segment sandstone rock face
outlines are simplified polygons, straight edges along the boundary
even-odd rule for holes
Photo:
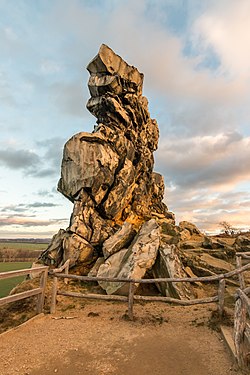
[[[239,235],[235,241],[235,245],[237,249],[237,250],[242,251],[250,251],[250,236],[242,235]]]
[[[61,263],[63,259],[63,241],[66,233],[64,229],[60,229],[57,234],[54,235],[50,244],[46,250],[40,256],[43,261],[46,265],[56,265]]]
[[[157,122],[150,117],[147,99],[142,95],[143,85],[143,75],[134,67],[129,65],[106,45],[102,45],[97,55],[89,64],[87,68],[90,74],[88,85],[90,96],[86,108],[98,119],[92,133],[81,132],[71,137],[65,145],[61,169],[61,176],[57,189],[73,203],[73,209],[68,228],[60,231],[53,237],[50,245],[41,255],[40,262],[53,267],[59,267],[69,258],[72,272],[84,275],[88,274],[108,277],[137,278],[145,277],[147,271],[152,270],[156,277],[185,277],[184,267],[189,270],[189,275],[203,276],[227,271],[231,269],[229,262],[237,251],[250,250],[250,237],[242,236],[230,243],[203,235],[195,225],[186,221],[179,222],[179,226],[175,225],[175,217],[163,202],[164,192],[164,181],[161,175],[153,171],[154,163],[153,153],[157,149],[159,134]],[[159,286],[161,293],[179,298],[190,298],[192,294],[188,284],[164,285]],[[101,282],[101,286],[109,293],[127,294],[129,284],[119,283],[107,283]]]
[[[105,138],[101,135],[97,134],[79,133],[71,138],[66,144],[64,148],[64,152],[62,164],[62,176],[58,185],[58,190],[62,192],[69,199],[74,202],[78,197],[82,190],[89,192],[94,201],[97,206],[103,199],[108,190],[114,181],[114,176],[119,164],[119,158],[116,152],[105,142]]]
[[[98,271],[100,267],[104,262],[104,257],[99,257],[96,261],[94,265],[88,274],[89,277],[96,277],[98,273]]]
[[[69,258],[71,267],[80,267],[84,265],[92,267],[98,256],[107,258],[128,245],[139,228],[154,215],[159,215],[169,222],[174,223],[174,217],[162,201],[164,194],[164,182],[161,175],[153,171],[154,161],[153,152],[157,149],[159,133],[156,120],[150,118],[147,99],[142,96],[143,76],[135,67],[129,65],[106,45],[102,45],[97,55],[89,64],[87,68],[90,74],[88,85],[91,96],[87,104],[87,108],[97,119],[97,124],[91,134],[84,132],[75,135],[65,144],[61,169],[61,176],[57,189],[74,204],[69,226],[64,233],[60,235],[60,244],[58,249],[57,238],[52,240],[52,244],[43,254],[41,260],[48,265],[51,258],[56,266]]]
[[[186,221],[183,221],[179,223],[179,227],[182,229],[185,229],[189,231],[191,235],[195,234],[200,235],[202,235],[200,231],[195,225],[191,223]]]
[[[165,245],[159,249],[158,257],[153,267],[153,274],[155,278],[183,278],[188,277],[185,271],[178,255],[178,248],[174,245]],[[160,292],[165,296],[171,296],[180,299],[188,299],[192,296],[190,284],[186,283],[171,283],[163,282],[156,284]]]
[[[113,235],[106,240],[103,244],[103,249],[102,247],[104,258],[106,259],[111,255],[126,247],[132,240],[136,233],[131,223],[125,222],[119,230]]]
[[[98,276],[103,277],[108,277],[129,278],[138,279],[143,278],[148,270],[151,269],[155,262],[160,242],[160,228],[154,218],[143,224],[140,230],[129,247],[118,252],[110,256],[99,269]],[[106,290],[107,294],[128,294],[129,284],[120,282],[99,282],[101,287]]]

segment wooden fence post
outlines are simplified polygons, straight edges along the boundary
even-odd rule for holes
[[[129,283],[129,287],[128,304],[128,316],[130,320],[133,320],[133,308],[134,296],[135,284],[132,282]]]
[[[58,279],[55,275],[53,278],[52,292],[51,301],[50,313],[52,314],[55,313],[56,309],[56,301],[58,285]]]
[[[69,268],[70,260],[68,259],[65,264],[65,274],[68,275],[69,273]],[[64,283],[67,284],[68,284],[68,280],[70,280],[68,278],[64,278]]]
[[[246,288],[244,277],[244,274],[243,273],[239,273],[238,275],[240,287],[242,290]],[[241,268],[242,266],[242,259],[240,255],[236,255],[236,264],[237,268]]]
[[[224,310],[224,306],[225,290],[225,286],[226,282],[225,279],[221,279],[219,282],[218,295],[218,311],[220,318],[222,318]]]
[[[43,271],[42,270],[40,281],[40,287],[42,290],[41,294],[38,295],[37,304],[37,313],[41,313],[43,309],[45,296],[45,291],[47,282],[48,272],[48,268]]]
[[[238,364],[240,367],[244,367],[245,363],[243,348],[244,330],[245,330],[246,322],[246,304],[244,300],[238,295],[237,298],[235,305],[234,327],[234,341],[236,353],[237,360]]]

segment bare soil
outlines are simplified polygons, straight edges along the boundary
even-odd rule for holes
[[[65,299],[64,303],[60,301],[55,315],[43,315],[19,327],[0,335],[0,375],[49,375],[53,374],[68,375],[160,375],[228,375],[241,374],[232,361],[219,333],[211,328],[212,316],[216,309],[215,305],[195,307],[172,306],[161,303],[135,303],[134,309],[135,315],[135,321],[128,321],[126,315],[126,305],[122,303],[100,302],[82,302],[76,308],[75,304]]]

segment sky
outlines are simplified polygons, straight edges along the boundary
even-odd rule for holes
[[[101,44],[107,44],[126,61],[144,73],[144,95],[148,98],[151,117],[157,120],[160,131],[159,147],[155,155],[155,170],[165,177],[165,202],[170,210],[175,213],[177,222],[184,220],[193,222],[202,230],[209,233],[220,229],[220,222],[226,221],[236,228],[246,229],[250,227],[250,6],[250,0],[28,0],[0,0],[0,238],[29,237],[50,237],[61,228],[67,228],[73,207],[71,203],[57,191],[63,146],[71,136],[81,131],[92,132],[96,119],[86,110],[86,103],[89,97],[87,64],[96,55]]]

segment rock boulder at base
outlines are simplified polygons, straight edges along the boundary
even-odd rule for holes
[[[154,278],[184,278],[188,277],[184,269],[181,261],[178,255],[178,249],[174,244],[170,245],[164,244],[164,246],[160,247],[157,258],[152,270]],[[156,284],[162,295],[176,298],[181,299],[189,299],[193,296],[191,290],[190,284],[185,282],[181,283],[173,283],[161,282]]]
[[[139,279],[144,277],[147,271],[151,269],[155,262],[160,242],[160,228],[155,219],[152,219],[144,223],[128,249],[121,250],[115,254],[111,255],[99,269],[98,276],[103,277],[110,277]],[[128,294],[129,284],[121,282],[99,282],[101,287],[106,290],[107,294],[119,294],[126,295]]]
[[[98,271],[100,267],[104,262],[104,257],[99,257],[96,261],[94,265],[91,269],[89,273],[88,274],[89,277],[96,277],[98,273]]]
[[[108,238],[103,244],[103,248],[102,249],[105,260],[106,259],[113,254],[117,252],[123,248],[126,248],[130,243],[134,237],[136,233],[131,223],[125,222],[124,223],[120,229],[113,235]]]

